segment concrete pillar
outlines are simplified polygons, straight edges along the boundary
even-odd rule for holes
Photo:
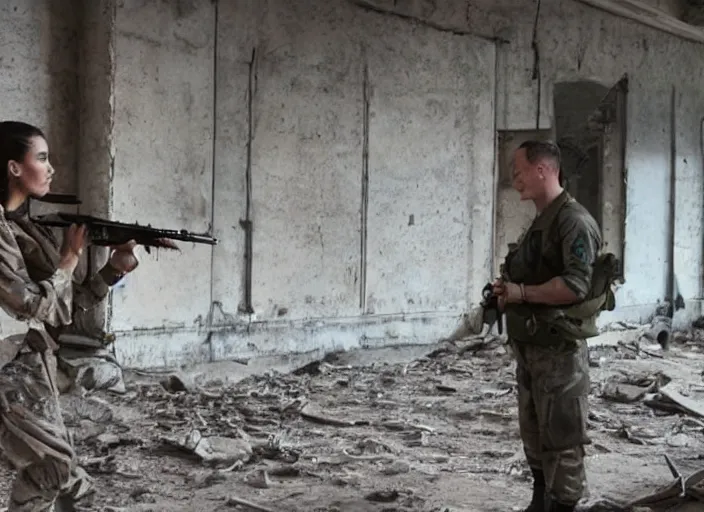
[[[117,0],[82,0],[83,18],[80,25],[79,52],[79,121],[80,127],[78,141],[78,193],[83,203],[80,208],[80,212],[109,219],[112,212],[112,195],[111,184],[113,176],[114,148],[114,136],[115,42],[115,18],[117,7]],[[93,247],[90,254],[89,264],[94,272],[104,265],[107,258],[107,249]],[[96,309],[94,318],[97,327],[105,327],[109,313],[109,304],[107,300]]]

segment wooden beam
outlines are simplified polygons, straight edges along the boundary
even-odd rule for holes
[[[688,24],[658,9],[638,0],[576,0],[580,2],[621,17],[629,19],[658,30],[663,31],[684,39],[698,43],[704,44],[704,29]]]

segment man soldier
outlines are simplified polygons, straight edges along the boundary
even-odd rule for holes
[[[514,154],[513,186],[520,194],[521,200],[532,200],[538,213],[530,227],[508,254],[502,269],[502,277],[494,282],[493,291],[506,315],[507,335],[516,359],[520,430],[526,456],[534,478],[532,501],[525,512],[571,512],[584,494],[586,479],[584,464],[584,445],[589,443],[586,424],[590,383],[587,338],[597,334],[596,320],[601,311],[615,307],[611,285],[617,276],[618,263],[612,254],[600,254],[602,240],[598,224],[589,212],[569,195],[560,185],[561,159],[559,147],[549,142],[529,141],[522,144]]]
[[[588,395],[590,388],[587,338],[597,335],[596,319],[601,311],[615,306],[611,285],[618,276],[619,263],[612,254],[600,254],[602,241],[598,224],[588,211],[571,197],[560,185],[560,150],[550,142],[529,141],[522,144],[514,154],[513,186],[520,194],[521,200],[533,200],[537,214],[532,224],[516,244],[510,248],[502,268],[501,277],[493,283],[493,293],[497,297],[499,309],[505,311],[508,340],[516,359],[520,431],[525,453],[534,478],[533,497],[525,512],[571,512],[584,494],[586,479],[584,467],[584,445],[590,443],[586,430]],[[477,318],[470,318],[449,339],[456,339],[476,330]]]

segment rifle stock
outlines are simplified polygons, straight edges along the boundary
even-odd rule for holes
[[[86,226],[91,244],[99,246],[111,246],[120,245],[133,240],[138,244],[144,246],[148,252],[151,247],[175,249],[177,248],[170,240],[212,245],[217,245],[217,239],[207,234],[192,233],[185,230],[172,230],[153,228],[149,225],[143,226],[136,223],[130,224],[107,220],[87,215],[63,213],[55,213],[32,217],[32,221],[42,226],[64,228],[74,224]]]

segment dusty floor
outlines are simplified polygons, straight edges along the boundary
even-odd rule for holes
[[[130,376],[125,396],[96,393],[88,399],[64,396],[66,418],[85,466],[97,481],[97,493],[78,510],[200,512],[235,510],[319,512],[431,511],[466,512],[519,510],[529,499],[530,487],[517,427],[514,363],[500,340],[471,340],[428,353],[433,347],[341,354],[298,374],[274,372],[242,378],[245,365],[223,364],[210,367],[210,380],[183,378],[190,391],[167,390],[160,382],[164,375],[144,374]],[[600,496],[628,502],[668,484],[673,480],[663,455],[667,453],[684,476],[704,467],[704,423],[691,414],[665,413],[642,397],[632,404],[611,400],[605,379],[624,370],[628,375],[654,376],[660,371],[681,384],[680,389],[694,399],[703,389],[704,346],[696,333],[674,344],[664,356],[651,346],[647,354],[630,344],[593,347],[590,434],[594,443],[588,447],[588,474],[592,501]],[[201,442],[196,455],[173,447],[197,428],[212,448]],[[264,508],[238,507],[236,499],[250,501]],[[219,467],[203,461],[202,457],[216,458],[223,453]],[[626,338],[629,331],[612,335],[612,343]],[[704,510],[704,503],[694,503],[686,510]],[[336,426],[314,420],[321,415]],[[230,444],[213,436],[236,438]],[[10,483],[9,473],[1,473],[2,481]]]

